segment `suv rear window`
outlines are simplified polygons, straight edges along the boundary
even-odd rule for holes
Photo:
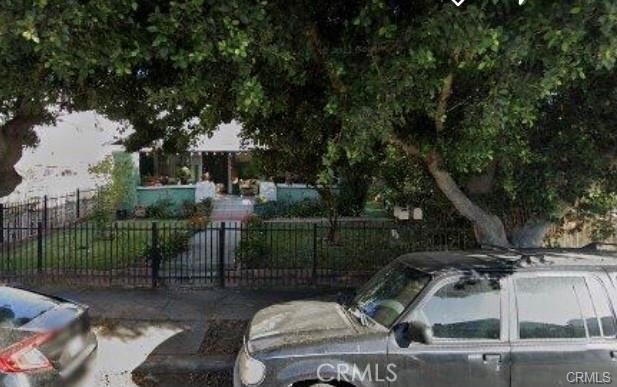
[[[615,336],[615,319],[605,291],[602,284],[595,278],[587,279],[582,277],[548,277],[520,278],[515,280],[520,339],[573,339],[591,337]]]
[[[16,328],[28,323],[32,320],[57,306],[58,302],[44,296],[22,290],[6,287],[0,287],[0,328]]]

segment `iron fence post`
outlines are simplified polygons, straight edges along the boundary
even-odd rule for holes
[[[4,224],[4,204],[0,203],[0,243],[4,243],[4,231],[5,233]]]
[[[44,195],[43,202],[43,225],[46,230],[48,226],[48,196],[46,195]]]
[[[313,255],[312,274],[312,278],[314,285],[317,281],[317,268],[318,264],[317,262],[318,258],[317,245],[317,240],[318,236],[317,227],[318,227],[317,223],[313,223]]]
[[[43,264],[43,226],[42,222],[38,222],[37,229],[37,271],[39,274],[42,272]]]
[[[218,265],[218,269],[219,287],[224,289],[225,285],[225,249],[226,227],[225,222],[221,222],[219,233]]]
[[[158,281],[160,260],[159,237],[158,222],[152,222],[152,226],[151,231],[152,233],[151,238],[152,248],[150,252],[151,256],[152,266],[152,273],[151,284],[154,289],[158,286]]]
[[[80,191],[78,188],[76,191],[76,220],[79,220],[80,218]]]

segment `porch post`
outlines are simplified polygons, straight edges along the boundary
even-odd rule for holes
[[[232,153],[230,152],[228,153],[227,154],[227,165],[228,185],[228,194],[233,194],[232,174]]]

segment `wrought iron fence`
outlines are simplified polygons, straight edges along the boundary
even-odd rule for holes
[[[0,244],[12,242],[17,242],[36,237],[38,225],[40,222],[45,230],[49,230],[69,224],[79,222],[89,217],[92,212],[97,196],[97,190],[81,190],[77,189],[74,193],[53,197],[45,196],[38,198],[12,202],[0,202]]]
[[[41,221],[34,227],[10,227],[9,232],[23,231],[34,237],[26,239],[6,241],[0,245],[0,280],[11,283],[58,282],[80,285],[127,286],[165,286],[190,285],[219,287],[324,286],[344,287],[360,285],[377,270],[398,256],[408,252],[428,250],[467,249],[476,246],[469,228],[449,228],[429,229],[420,224],[404,225],[391,222],[340,222],[333,239],[326,223],[235,223],[213,222],[204,226],[176,220],[152,222],[153,221],[120,221],[103,228],[91,222],[55,224],[45,227]]]

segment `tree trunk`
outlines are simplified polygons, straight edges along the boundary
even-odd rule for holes
[[[0,197],[6,196],[13,192],[16,187],[21,183],[22,179],[15,169],[15,166],[21,158],[23,153],[23,149],[29,142],[32,137],[32,128],[40,122],[40,118],[32,116],[22,116],[18,115],[5,123],[0,129]]]
[[[322,199],[326,205],[328,210],[328,224],[327,241],[332,244],[339,244],[340,242],[339,224],[338,220],[339,216],[338,212],[337,205],[336,197],[330,188],[323,188],[317,188]]]
[[[536,248],[544,246],[544,240],[552,225],[552,223],[547,221],[527,221],[524,226],[512,233],[512,242],[514,246],[521,248]]]
[[[495,215],[488,212],[472,202],[460,188],[448,172],[444,171],[440,166],[440,158],[437,154],[433,153],[425,160],[429,172],[433,177],[438,187],[450,201],[460,214],[473,223],[476,239],[480,245],[488,245],[504,247],[512,246],[507,237],[503,222]]]

